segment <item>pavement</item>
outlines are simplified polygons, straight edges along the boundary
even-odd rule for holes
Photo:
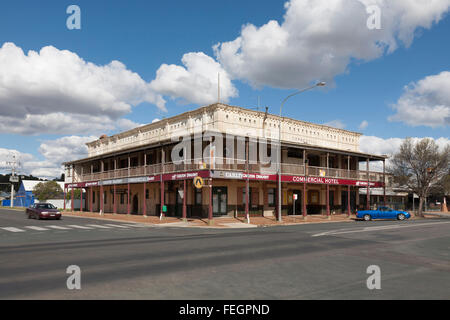
[[[22,211],[0,209],[0,299],[181,299],[185,300],[210,299],[288,299],[450,299],[450,220],[442,218],[401,221],[352,221],[328,223],[312,223],[254,228],[182,228],[175,226],[162,226],[140,223],[64,216],[61,221],[29,220]],[[79,266],[81,273],[81,290],[68,290],[67,284],[70,274],[66,273],[68,266]],[[368,266],[379,266],[381,273],[381,290],[368,290]]]

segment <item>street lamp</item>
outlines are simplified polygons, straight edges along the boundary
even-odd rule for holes
[[[327,84],[324,82],[319,82],[314,85],[303,89],[293,93],[286,97],[282,102],[280,107],[279,126],[279,133],[278,137],[279,143],[278,149],[279,147],[278,154],[278,189],[278,222],[282,222],[281,205],[282,201],[281,196],[281,127],[282,113],[282,109],[286,101],[292,97],[299,94],[317,87],[325,86]],[[305,201],[305,199],[302,200]]]

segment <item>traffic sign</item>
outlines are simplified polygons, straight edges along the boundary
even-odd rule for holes
[[[19,177],[17,176],[10,176],[10,182],[15,183],[19,182]]]
[[[193,182],[194,186],[198,189],[201,189],[202,188],[204,184],[204,180],[200,177],[198,176],[194,178]]]

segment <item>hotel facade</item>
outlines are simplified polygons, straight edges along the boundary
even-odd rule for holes
[[[65,192],[72,195],[72,211],[74,189],[85,189],[82,211],[108,213],[165,216],[209,218],[211,222],[214,217],[225,216],[243,217],[258,216],[272,217],[279,215],[277,202],[281,200],[282,215],[351,214],[361,207],[359,193],[359,188],[365,188],[368,197],[363,206],[370,207],[370,188],[381,188],[385,198],[385,157],[359,152],[359,133],[282,117],[263,112],[217,103],[112,136],[103,136],[87,144],[89,157],[65,163]],[[382,161],[384,172],[371,172],[368,165],[373,161]],[[278,177],[281,176],[281,199],[278,199]],[[281,162],[277,159],[281,140]]]

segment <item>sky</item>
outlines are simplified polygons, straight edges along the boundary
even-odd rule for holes
[[[221,78],[221,97],[223,102],[252,109],[269,107],[269,112],[278,114],[281,102],[288,94],[320,81],[326,81],[328,86],[303,93],[289,100],[282,111],[285,116],[362,133],[360,150],[376,154],[393,154],[406,137],[431,137],[441,146],[449,143],[450,109],[450,0],[362,0],[218,1],[212,0],[170,1],[85,1],[43,0],[39,1],[3,0],[0,4],[0,165],[14,154],[21,160],[21,172],[47,178],[59,176],[62,172],[61,162],[85,157],[87,153],[85,143],[96,139],[103,134],[110,135],[212,103],[217,101],[217,73]],[[71,24],[80,21],[80,29],[67,27]],[[79,6],[80,14],[69,9],[71,5]]]

